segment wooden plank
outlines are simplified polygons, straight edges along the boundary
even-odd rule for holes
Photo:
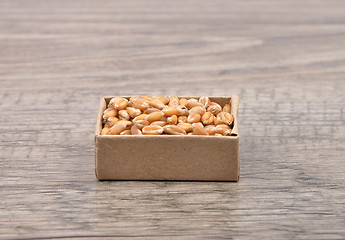
[[[0,6],[0,239],[78,239],[121,238],[163,239],[270,238],[345,239],[345,167],[344,163],[345,117],[345,50],[345,7],[342,1],[321,1],[303,2],[295,0],[286,2],[265,0],[245,1],[122,1],[17,1],[3,0]],[[189,182],[98,182],[94,175],[94,159],[93,134],[100,97],[110,95],[141,95],[238,95],[242,98],[239,111],[241,143],[241,180],[237,183]]]

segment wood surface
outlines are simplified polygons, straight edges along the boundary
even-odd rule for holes
[[[243,239],[345,239],[345,233],[345,23],[345,2],[336,0],[314,1],[275,1],[271,0],[253,1],[150,1],[24,0],[1,0],[0,6],[0,239]],[[94,129],[100,96],[115,95],[143,95],[240,95],[241,177],[239,183],[219,182],[150,182],[130,181],[98,182],[94,174]]]

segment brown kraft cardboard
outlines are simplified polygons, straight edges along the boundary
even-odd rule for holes
[[[95,171],[97,179],[102,180],[187,180],[210,181],[238,181],[240,168],[239,149],[238,114],[239,99],[236,95],[231,97],[210,97],[211,101],[217,102],[222,106],[229,102],[231,106],[231,112],[234,118],[234,123],[231,136],[227,136],[171,135],[100,135],[102,128],[102,115],[107,105],[112,97],[107,97],[101,98],[97,120],[95,134]],[[181,98],[200,98],[198,97],[178,97]]]

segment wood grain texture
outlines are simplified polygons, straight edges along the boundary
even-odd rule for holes
[[[0,239],[7,239],[135,239],[319,239],[345,239],[345,233],[345,126],[345,1],[275,1],[271,0],[237,1],[83,1],[79,0],[19,1],[5,0],[0,3]],[[161,95],[240,95],[241,177],[239,183],[188,182],[98,182],[94,175],[94,154],[93,137],[99,98],[108,95],[138,95],[142,94]]]

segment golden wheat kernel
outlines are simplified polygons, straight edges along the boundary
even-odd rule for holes
[[[191,98],[190,100],[189,98],[187,105],[185,106],[189,109],[191,109],[197,106],[202,106],[202,104],[197,101],[199,100],[195,99]]]
[[[193,128],[192,124],[188,123],[178,123],[177,126],[178,126],[184,130],[188,133],[194,130],[193,129]]]
[[[131,130],[129,129],[125,130],[124,130],[119,134],[122,135],[131,135]]]
[[[223,124],[222,120],[220,119],[222,118],[216,117],[214,119],[214,123],[213,121],[214,125],[218,126],[216,125]]]
[[[111,127],[120,120],[116,117],[111,117],[109,118],[108,118],[105,124],[105,126],[110,127]]]
[[[139,98],[141,97],[135,96],[129,98],[129,103],[133,103],[135,101]]]
[[[178,118],[178,122],[181,123],[186,123],[187,121],[187,116],[179,116]]]
[[[146,120],[138,120],[134,122],[133,122],[135,126],[136,124],[137,128],[141,130],[142,128],[143,130],[143,127],[150,125],[150,122]]]
[[[144,120],[148,114],[140,114],[140,115],[134,118],[133,121],[134,122],[140,120]]]
[[[186,107],[187,107],[188,101],[187,99],[183,98],[181,99],[180,100],[180,105],[182,105]]]
[[[154,122],[153,122],[149,125],[157,125],[162,127],[168,124],[166,121],[156,121]]]
[[[115,100],[118,99],[116,97],[111,99],[110,100],[107,106],[109,108],[114,108],[114,104],[113,106]]]
[[[222,118],[223,123],[228,124],[226,125],[231,125],[233,121],[233,117],[230,113],[226,112],[224,112],[221,118]]]
[[[145,101],[149,103],[152,99],[152,97],[148,96],[142,96],[142,97]]]
[[[101,132],[101,135],[107,135],[109,133],[110,129],[109,127],[104,127]]]
[[[130,117],[130,118],[134,118],[140,115],[141,113],[140,109],[138,109],[131,107],[127,107],[126,109]]]
[[[164,133],[166,133],[172,135],[183,135],[187,134],[185,130],[180,127],[176,125],[166,125],[162,128],[164,129]]]
[[[172,117],[170,116],[175,115],[180,116],[182,113],[182,109],[177,107],[165,107],[162,111],[166,117]]]
[[[209,125],[205,127],[206,132],[210,135],[215,135],[216,131],[215,126],[213,125]]]
[[[158,99],[154,99],[149,102],[150,107],[156,108],[161,110],[165,107],[167,106],[160,100]]]
[[[161,111],[161,110],[157,108],[150,107],[148,108],[143,112],[146,114],[150,114],[154,112],[158,112]]]
[[[213,124],[217,126],[220,124],[224,124],[222,120],[223,119],[219,117],[215,117],[213,121]]]
[[[168,106],[171,107],[178,107],[180,104],[179,98],[176,96],[169,96],[169,102]]]
[[[206,111],[205,107],[201,106],[197,106],[189,110],[189,114],[193,113],[197,113],[201,116],[203,116],[203,113],[204,115]]]
[[[208,134],[204,127],[202,123],[198,122],[199,123],[194,123],[192,124],[193,128],[193,134],[196,135],[208,135]]]
[[[218,113],[216,117],[214,119],[214,125],[224,124],[222,118],[222,114],[223,116],[224,112],[219,112],[221,113]]]
[[[167,105],[169,102],[169,98],[165,96],[157,96],[153,97],[153,100],[157,100],[161,101],[164,105]]]
[[[176,125],[177,123],[177,119],[178,119],[176,115],[174,115],[172,116],[167,118],[167,123],[170,124]]]
[[[223,135],[225,131],[231,129],[228,125],[224,124],[219,124],[221,125],[217,125],[216,128],[216,133],[218,133]]]
[[[190,123],[196,123],[200,121],[201,116],[197,113],[190,113],[187,119],[187,122]]]
[[[128,126],[132,126],[133,124],[133,122],[128,120],[122,119],[124,120],[120,120],[116,123],[125,123],[127,127]]]
[[[145,111],[148,107],[149,109],[149,103],[145,101],[146,100],[140,97],[136,97],[135,99],[134,97],[132,101],[131,101],[134,108],[139,109],[142,111]]]
[[[158,121],[165,115],[160,111],[156,112],[153,112],[147,115],[145,119],[145,120],[151,122]]]
[[[222,117],[225,112],[222,111],[220,112],[216,115],[217,117],[222,118]]]
[[[203,114],[201,120],[204,125],[209,125],[213,123],[214,119],[214,115],[210,112],[205,112],[207,113]]]
[[[107,106],[107,108],[110,108],[114,109],[114,107],[112,103],[111,104],[111,100],[110,100]]]
[[[140,131],[139,128],[135,125],[133,125],[130,130],[132,135],[142,135],[141,129]]]
[[[180,108],[181,116],[188,116],[189,115],[189,111],[187,107],[183,105],[178,106],[179,110]]]
[[[108,134],[113,135],[117,135],[121,133],[127,126],[127,123],[125,122],[121,122],[121,120],[117,122],[114,126],[110,128],[110,130]]]
[[[104,110],[103,115],[103,121],[107,120],[109,117],[116,117],[117,115],[117,111],[115,109],[111,108],[108,108]]]
[[[120,121],[121,120],[129,120],[130,118],[130,117],[127,111],[125,110],[120,110],[118,113]]]
[[[161,121],[165,121],[166,122],[167,121],[167,117],[165,116],[164,116],[159,120]]]
[[[142,133],[146,135],[158,135],[163,133],[163,128],[161,126],[155,125],[153,126],[146,126],[142,129]]]
[[[227,130],[223,133],[223,136],[231,136],[232,129],[229,129]]]
[[[205,97],[200,97],[199,99],[199,103],[200,103],[206,108],[210,105],[211,101],[210,100],[207,96],[203,96]]]
[[[112,98],[109,103],[113,105],[116,110],[122,110],[126,108],[128,104],[128,100],[124,98],[116,97],[114,98]]]
[[[222,111],[222,110],[221,106],[217,103],[213,102],[211,102],[207,109],[207,111],[211,112],[213,115],[218,116],[216,115]]]
[[[223,111],[226,112],[231,113],[231,106],[229,104],[225,104],[223,108]]]

